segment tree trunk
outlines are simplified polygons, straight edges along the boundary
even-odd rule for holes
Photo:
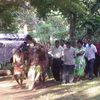
[[[75,47],[76,41],[76,37],[75,30],[76,18],[76,14],[72,14],[71,12],[70,17],[70,39],[73,47],[74,45]]]

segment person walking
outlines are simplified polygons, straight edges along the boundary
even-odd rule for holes
[[[77,81],[81,79],[82,75],[83,77],[85,73],[84,69],[85,70],[86,65],[85,56],[84,58],[85,51],[83,46],[83,42],[80,40],[79,39],[77,43],[76,54],[76,63],[74,72],[75,76],[75,80]]]
[[[74,74],[75,62],[75,55],[76,57],[75,49],[71,46],[71,42],[67,42],[66,45],[67,46],[65,50],[64,48],[64,54],[63,61],[64,59],[63,63],[64,62],[63,69],[63,73],[62,80],[63,78],[62,83],[62,84],[69,83],[73,82],[74,78]]]
[[[97,52],[96,46],[93,44],[91,39],[88,39],[88,45],[86,47],[85,54],[87,58],[88,62],[88,69],[89,79],[92,80],[93,78],[93,74],[94,70],[93,66],[94,68],[95,55]]]
[[[22,86],[24,75],[24,59],[23,52],[19,49],[16,51],[15,52],[13,56],[13,60],[14,72],[14,77],[16,81],[17,82],[19,87],[22,88]]]
[[[55,41],[55,45],[52,49],[51,53],[52,57],[52,64],[51,69],[54,77],[56,81],[61,81],[60,77],[61,78],[60,74],[61,72],[60,73],[61,69],[60,71],[62,64],[62,60],[61,59],[63,55],[63,49],[60,45],[59,41],[57,41],[59,40]]]
[[[100,40],[99,43],[98,41],[96,45],[97,51],[95,63],[94,69],[94,73],[96,77],[100,76]]]

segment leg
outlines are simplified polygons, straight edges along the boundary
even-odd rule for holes
[[[22,73],[20,76],[20,84],[22,85],[24,77],[24,75]]]
[[[85,77],[88,73],[88,60],[89,59],[85,58],[86,64],[85,69],[84,73],[85,71]]]
[[[65,83],[67,82],[68,70],[67,66],[65,64],[63,67],[62,79],[62,83],[66,84]]]
[[[19,77],[21,76],[18,75],[14,75],[14,77],[20,88],[21,85],[19,81]]]
[[[74,79],[74,68],[75,66],[74,65],[70,65],[69,68],[69,83],[72,83]]]
[[[28,90],[32,90],[34,86],[35,76],[35,70],[34,69],[30,69],[28,73],[28,79],[27,84]]]
[[[96,58],[94,62],[94,73],[97,78],[98,74],[98,56],[96,54]]]
[[[56,81],[57,81],[61,80],[59,78],[59,64],[58,59],[53,59],[52,70],[53,75]]]
[[[62,81],[63,69],[63,62],[60,58],[59,70],[59,76],[61,83]]]
[[[93,72],[94,68],[93,70],[94,64],[94,59],[90,59],[92,60],[89,60],[89,67],[88,65],[89,69],[89,78],[92,79],[93,79]]]

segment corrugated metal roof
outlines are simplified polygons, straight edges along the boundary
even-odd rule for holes
[[[13,34],[7,33],[9,34],[0,34],[0,40],[13,40],[16,39],[14,40],[22,39],[26,39],[24,38],[28,35],[24,34]]]

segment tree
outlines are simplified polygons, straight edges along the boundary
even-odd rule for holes
[[[70,22],[70,30],[69,34],[70,32],[70,37],[74,45],[75,41],[75,27],[77,18],[79,18],[79,16],[83,16],[85,14],[86,10],[86,6],[79,0],[62,0],[64,1],[58,0],[31,0],[31,5],[33,5],[37,10],[37,14],[39,17],[43,17],[44,18],[48,16],[48,13],[52,12],[50,11],[52,10],[61,12],[63,16],[64,15],[66,17],[68,17]]]
[[[68,28],[65,26],[68,25],[67,21],[68,20],[64,18],[60,15],[56,16],[50,16],[47,18],[48,19],[44,21],[42,20],[39,21],[36,28],[36,33],[33,34],[34,37],[40,37],[41,40],[45,42],[50,41],[52,38],[53,40],[58,39],[63,39],[61,38],[65,39],[68,35]],[[54,41],[51,41],[51,43],[52,42]]]
[[[0,0],[0,31],[4,33],[9,33],[7,32],[16,33],[18,32],[18,25],[17,20],[18,22],[17,18],[18,16],[17,15],[20,7],[23,7],[25,10],[27,8],[28,10],[29,7],[26,1],[28,0]]]
[[[17,31],[18,27],[17,29],[16,16],[17,18],[16,11],[18,9],[14,8],[9,8],[4,6],[0,6],[0,31],[2,32],[6,32],[4,33],[9,32],[17,32]]]
[[[98,2],[98,0],[91,0],[91,1],[84,0],[84,2],[83,3],[88,7],[89,10],[88,13],[85,18],[81,18],[81,19],[79,19],[78,23],[77,23],[76,27],[77,26],[77,36],[79,36],[79,37],[81,36],[84,37],[88,35],[90,37],[91,36],[99,35],[100,32],[100,1]],[[80,33],[80,36],[79,36],[79,33]],[[82,36],[83,35],[83,36]]]
[[[39,18],[43,18],[45,20],[50,16],[61,15],[66,18],[67,18],[70,25],[70,30],[69,32],[71,40],[73,40],[73,45],[75,42],[76,32],[79,31],[80,27],[82,30],[82,27],[84,31],[81,33],[85,32],[85,30],[89,30],[85,28],[90,28],[94,30],[99,30],[100,28],[98,27],[100,18],[99,16],[100,14],[100,1],[98,0],[61,0],[63,1],[59,0],[9,0],[11,1],[5,0],[1,0],[0,3],[0,5],[5,6],[4,8],[8,7],[9,8],[13,8],[17,7],[15,8],[23,7],[25,9],[31,9],[31,4],[36,10],[37,15]],[[56,13],[53,12],[56,11]],[[94,32],[97,33],[99,32]],[[7,10],[9,10],[8,8]],[[76,30],[77,29],[79,30]]]

